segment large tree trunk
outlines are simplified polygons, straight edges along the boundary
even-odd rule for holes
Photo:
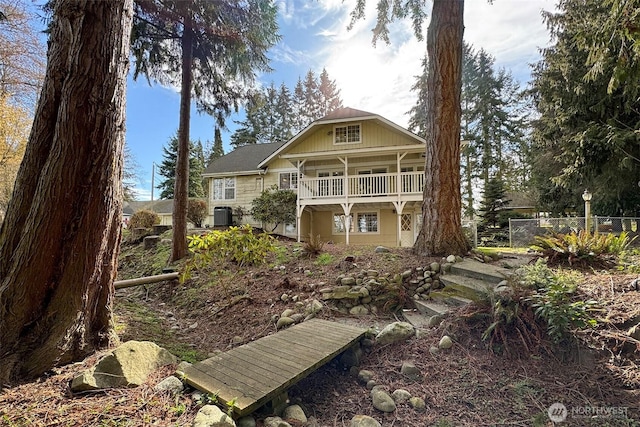
[[[46,75],[24,159],[18,174],[13,197],[0,233],[0,385],[20,379],[34,377],[57,365],[81,359],[98,348],[108,345],[112,337],[111,307],[117,255],[121,233],[122,176],[125,112],[125,94],[132,12],[132,1],[56,0],[54,4],[54,18],[51,30]]]
[[[461,82],[462,64],[463,16],[464,0],[434,0],[430,24],[427,36],[427,47],[429,62],[427,88],[426,154],[424,198],[422,206],[423,225],[414,246],[414,251],[419,254],[428,255],[461,254],[468,252],[469,245],[462,231],[461,224],[460,159]]]
[[[186,237],[187,229],[189,171],[189,137],[192,76],[193,33],[188,2],[185,2],[184,25],[182,40],[182,73],[179,127],[178,134],[178,145],[174,189],[173,228],[173,235],[171,261],[176,261],[183,258],[187,255],[187,242]]]

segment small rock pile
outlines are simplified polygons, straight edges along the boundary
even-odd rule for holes
[[[359,315],[374,314],[389,300],[389,293],[402,289],[404,293],[417,300],[422,299],[427,299],[430,291],[443,287],[439,279],[440,275],[449,271],[453,263],[462,261],[461,257],[451,255],[441,262],[433,262],[427,266],[408,269],[401,273],[392,274],[388,273],[382,273],[377,270],[362,270],[356,273],[344,273],[337,276],[333,286],[325,286],[319,290],[323,301],[330,302],[340,312],[344,314]]]

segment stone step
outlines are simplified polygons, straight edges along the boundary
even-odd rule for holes
[[[429,295],[433,302],[451,307],[460,307],[466,305],[474,301],[471,299],[465,298],[458,295],[454,292],[447,292],[439,290],[437,291],[432,291]]]
[[[466,259],[461,262],[454,263],[451,267],[451,273],[455,275],[478,279],[491,283],[497,284],[509,277],[511,273],[508,269],[494,266],[489,264],[485,264],[471,259]]]
[[[432,301],[415,300],[414,302],[417,309],[422,315],[428,317],[438,315],[446,315],[451,309],[451,307],[444,304]]]
[[[488,292],[493,288],[493,284],[480,279],[454,274],[449,274],[445,275],[440,275],[440,281],[446,286],[441,292],[475,301],[480,298],[485,298]]]
[[[427,316],[422,314],[416,310],[402,310],[402,314],[405,320],[411,324],[416,328],[424,328],[429,327],[429,320],[431,316]]]

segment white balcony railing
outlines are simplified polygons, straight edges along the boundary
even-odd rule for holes
[[[406,172],[399,174],[393,173],[343,176],[338,177],[304,178],[299,183],[300,200],[377,196],[390,196],[414,194],[422,194],[424,183],[424,172]]]

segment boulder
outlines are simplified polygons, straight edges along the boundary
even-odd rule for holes
[[[383,388],[378,386],[379,387],[374,387],[371,391],[371,395],[373,406],[377,409],[383,412],[394,412],[396,409],[396,405],[393,399]]]
[[[177,377],[171,376],[166,378],[157,384],[154,388],[154,390],[159,391],[168,391],[172,394],[177,394],[181,393],[184,389],[184,384]]]
[[[371,417],[366,415],[356,415],[351,419],[350,427],[381,427],[381,425],[378,421]]]
[[[287,420],[296,421],[302,423],[307,423],[307,417],[302,408],[298,405],[292,405],[285,408],[283,414],[283,418]]]
[[[198,412],[192,424],[192,427],[235,427],[236,425],[234,421],[221,410],[221,409],[214,405],[204,405]]]
[[[374,374],[372,371],[368,370],[360,370],[358,374],[358,379],[361,383],[365,384],[371,380],[373,379]]]
[[[264,420],[264,427],[292,427],[289,423],[284,421],[279,417],[269,417]]]
[[[358,366],[362,357],[362,351],[359,345],[355,345],[344,351],[339,358],[339,363],[345,368],[349,368]]]
[[[375,253],[387,253],[391,251],[387,248],[382,246],[377,246],[375,249]]]
[[[376,337],[376,342],[381,345],[407,340],[408,339],[415,335],[415,329],[410,323],[406,322],[395,322],[386,326]]]
[[[244,416],[246,417],[239,418],[237,421],[237,427],[256,427],[256,420],[251,416]]]
[[[170,364],[177,363],[177,358],[164,349],[151,342],[145,341],[128,341],[120,346],[104,357],[92,368],[81,373],[73,379],[71,386],[73,392],[123,387],[135,387],[144,383],[150,373],[163,366]]]
[[[369,310],[363,305],[356,305],[349,310],[349,313],[356,316],[369,314]]]

